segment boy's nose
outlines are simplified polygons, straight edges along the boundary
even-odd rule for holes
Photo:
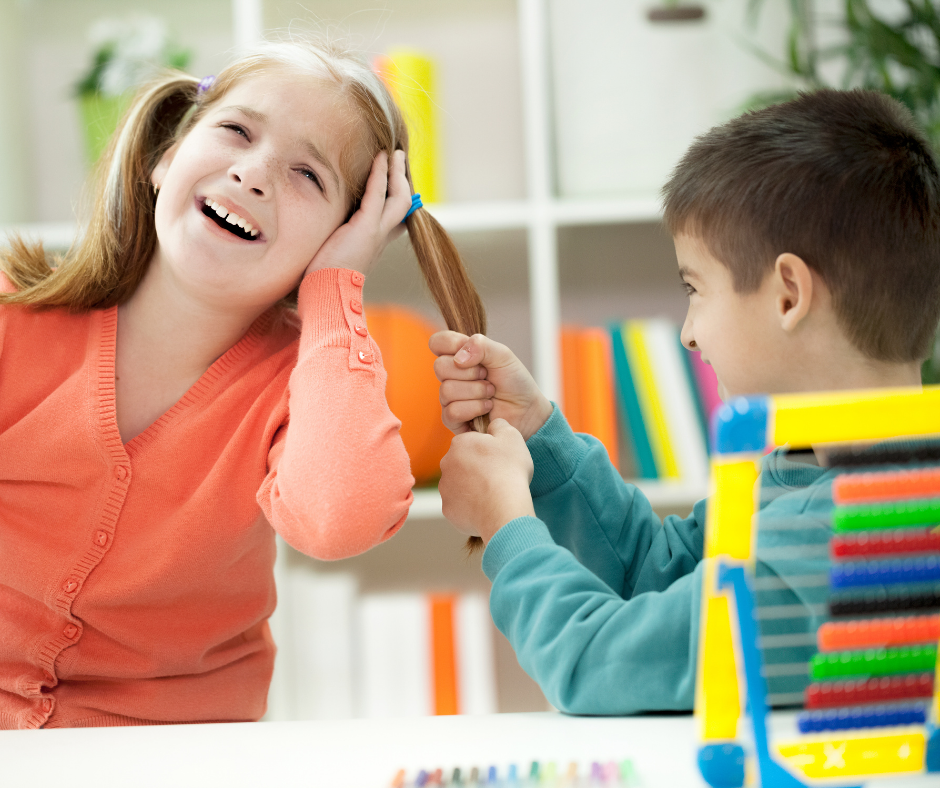
[[[686,349],[691,351],[698,350],[697,344],[693,337],[690,322],[687,318],[682,327],[680,334],[680,340],[682,344]]]

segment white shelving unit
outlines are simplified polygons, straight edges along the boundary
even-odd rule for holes
[[[396,29],[418,28],[423,41],[434,41],[434,26],[450,29],[459,14],[471,14],[469,25],[462,15],[459,34],[471,36],[492,28],[496,45],[484,39],[474,43],[500,47],[499,74],[485,89],[503,91],[502,103],[497,102],[499,123],[487,116],[490,106],[474,106],[464,116],[449,108],[451,129],[464,134],[449,165],[468,156],[479,156],[482,176],[466,166],[454,176],[488,178],[495,169],[507,173],[502,182],[454,189],[455,200],[427,207],[455,237],[488,306],[494,336],[510,345],[532,370],[542,390],[553,400],[560,400],[559,326],[562,320],[603,320],[608,316],[652,313],[629,311],[634,302],[677,318],[684,306],[669,242],[660,232],[660,202],[654,193],[579,199],[560,197],[556,181],[559,138],[553,104],[551,30],[554,0],[482,0],[472,3],[437,3],[432,0],[387,0],[384,6],[400,6],[408,24]],[[416,490],[408,526],[392,540],[360,557],[317,567],[318,571],[350,571],[358,574],[366,588],[452,587],[485,591],[488,583],[479,568],[479,558],[464,560],[461,536],[443,521],[437,490]],[[231,20],[220,19],[214,42],[230,21],[230,44],[250,44],[269,27],[289,25],[295,0],[214,0],[220,9],[230,7]],[[367,288],[366,299],[402,300],[427,309],[429,304],[403,241],[396,244],[380,268],[395,271],[387,276],[379,269]],[[695,501],[705,496],[705,486],[646,482],[638,484],[658,513],[688,513]],[[74,222],[51,221],[0,226],[0,243],[13,231],[58,250],[67,249],[80,230]],[[520,692],[503,710],[522,711],[544,708],[544,699],[517,666],[504,641],[498,647],[499,669]],[[345,0],[322,0],[317,11],[340,19],[357,5]],[[304,557],[281,549],[276,571],[280,579]],[[96,0],[95,14],[117,13],[121,6],[117,0]],[[165,13],[181,16],[186,2],[170,0]],[[451,73],[473,69],[476,79],[481,63],[460,63]],[[482,155],[467,142],[488,133]],[[35,6],[56,7],[65,0],[35,0]],[[468,120],[482,116],[481,126],[465,131]],[[412,285],[401,285],[399,271],[412,275]],[[161,14],[161,6],[154,2],[148,12]],[[282,702],[273,688],[272,707]],[[487,29],[487,14],[497,21]],[[33,112],[48,127],[44,113]],[[488,63],[494,52],[479,55]],[[46,52],[55,45],[45,41]]]

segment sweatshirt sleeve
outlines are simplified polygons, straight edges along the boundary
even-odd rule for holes
[[[258,494],[258,501],[275,530],[291,545],[305,554],[327,560],[356,555],[391,537],[403,525],[413,498],[409,459],[399,433],[400,421],[390,412],[385,395],[386,375],[379,350],[368,334],[362,299],[363,275],[355,271],[333,268],[312,272],[305,277],[299,290],[298,311],[302,324],[297,363],[289,379],[288,417],[275,435],[269,454],[269,472]]]
[[[518,518],[502,528],[487,545],[482,567],[493,582],[490,604],[494,621],[513,646],[521,665],[539,684],[551,703],[565,712],[592,714],[624,714],[647,710],[690,709],[693,702],[701,580],[699,566],[703,547],[704,501],[697,503],[689,518],[668,517],[661,523],[640,491],[622,479],[599,442],[587,435],[573,434],[558,409],[528,444],[536,467],[531,487],[538,518]]]

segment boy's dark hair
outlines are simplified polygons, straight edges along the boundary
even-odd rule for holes
[[[940,313],[940,173],[929,146],[907,108],[885,94],[862,90],[840,91],[827,89],[801,95],[792,101],[745,114],[698,137],[681,160],[663,190],[665,223],[673,235],[684,233],[701,238],[715,257],[730,269],[736,292],[755,292],[782,252],[797,254],[822,278],[832,295],[836,315],[852,343],[870,358],[895,362],[919,361],[928,356]]]

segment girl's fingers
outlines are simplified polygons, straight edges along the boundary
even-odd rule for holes
[[[386,193],[388,182],[388,157],[384,151],[380,151],[375,157],[361,202],[359,212],[366,215],[373,214],[376,218],[381,217],[386,200]]]
[[[406,157],[404,151],[398,150],[393,153],[389,166],[387,188],[387,194],[382,217],[383,224],[392,229],[401,223],[411,206],[411,189],[407,180],[405,163]]]
[[[495,396],[496,390],[492,383],[484,380],[472,381],[445,380],[441,385],[439,395],[441,405],[446,407],[450,403],[458,401],[481,400]]]
[[[456,433],[464,432],[469,429],[468,424],[475,418],[489,413],[493,405],[492,400],[470,400],[453,402],[442,408],[442,419],[447,428]]]

